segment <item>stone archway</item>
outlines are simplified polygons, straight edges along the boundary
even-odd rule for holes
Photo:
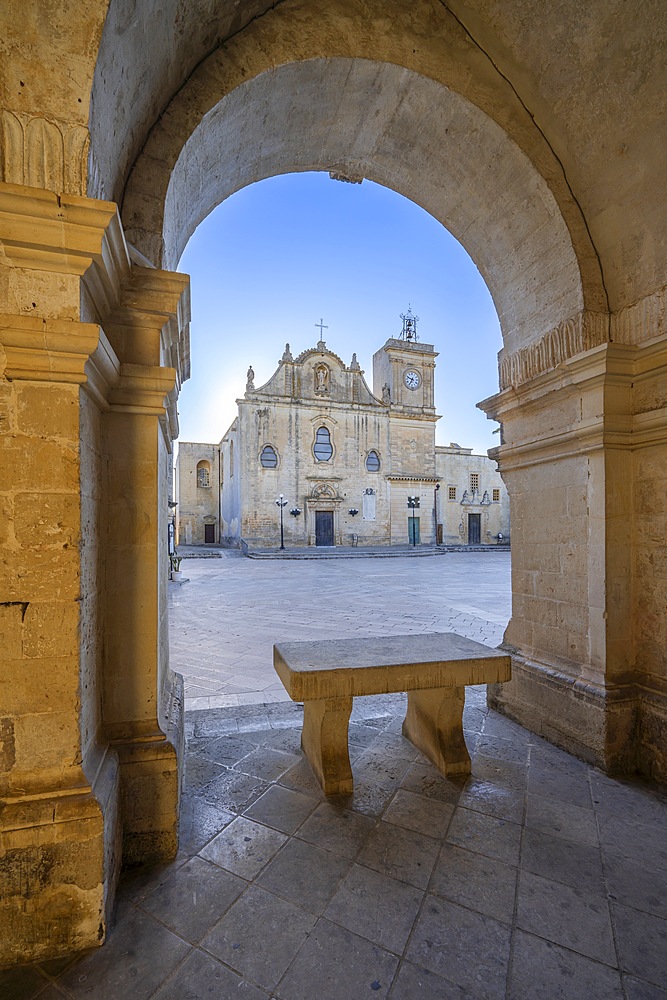
[[[664,162],[664,4],[647,0],[640,16],[600,0],[554,6],[450,0],[261,0],[248,4],[165,1],[157,20],[151,6],[92,0],[84,6],[63,0],[47,19],[0,12],[11,70],[2,82],[0,331],[5,589],[0,609],[9,665],[2,679],[8,694],[0,727],[2,846],[26,882],[3,881],[0,962],[56,955],[103,940],[122,852],[137,861],[174,852],[178,812],[180,701],[164,648],[166,485],[178,386],[188,375],[188,280],[160,268],[174,266],[186,237],[214,204],[243,184],[285,169],[320,169],[373,178],[411,197],[451,229],[475,258],[493,294],[505,337],[498,394],[482,405],[504,423],[499,459],[514,504],[513,617],[505,638],[513,650],[513,681],[492,696],[506,711],[600,766],[667,776],[664,563],[665,426],[666,204],[656,199]],[[37,510],[51,540],[37,551],[26,509]],[[114,202],[120,203],[129,247]]]
[[[225,65],[218,50],[198,68],[155,126],[129,178],[122,206],[127,235],[143,254],[174,267],[192,230],[216,204],[243,185],[279,172],[322,168],[352,179],[367,177],[396,189],[428,210],[463,242],[486,279],[499,314],[504,343],[500,358],[500,396],[483,404],[505,424],[505,442],[497,457],[520,516],[521,533],[514,550],[514,613],[506,638],[515,651],[516,682],[497,692],[495,703],[555,740],[606,767],[626,767],[637,703],[626,687],[614,701],[609,694],[604,606],[590,602],[593,553],[605,545],[605,531],[580,512],[590,509],[592,493],[605,488],[604,459],[597,442],[590,453],[581,450],[578,426],[586,409],[595,408],[600,377],[607,379],[610,325],[603,282],[590,241],[553,161],[545,178],[511,135],[477,105],[447,86],[403,66],[339,57],[281,61],[271,47],[254,55],[254,77],[244,63],[246,37],[225,50]],[[526,575],[541,551],[563,544],[563,531],[578,539],[573,564],[581,586],[573,588],[568,574],[532,581],[526,594]],[[521,501],[548,493],[550,517],[545,521],[539,504]],[[591,367],[579,366],[580,376],[571,374],[570,361],[587,353]],[[533,152],[544,168],[550,154],[533,137]],[[561,722],[558,731],[550,724],[555,712]],[[553,486],[554,462],[561,491]],[[575,398],[581,411],[578,418],[571,407]],[[281,49],[280,30],[272,48]]]

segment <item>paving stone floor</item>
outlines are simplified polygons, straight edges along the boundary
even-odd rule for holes
[[[473,757],[473,775],[465,780],[446,780],[401,735],[404,695],[357,699],[349,731],[356,790],[352,798],[326,801],[299,749],[301,709],[290,703],[191,712],[187,717],[188,744],[180,853],[172,864],[125,874],[119,890],[116,922],[105,946],[81,957],[0,973],[1,1000],[150,1000],[358,1000],[365,997],[420,1000],[667,1000],[667,797],[641,783],[613,781],[486,708],[484,688],[467,689],[465,734]]]
[[[400,735],[406,700],[402,695],[356,699],[349,733],[356,793],[349,799],[325,800],[300,750],[301,707],[269,697],[273,676],[270,644],[283,639],[450,629],[496,645],[509,615],[509,557],[505,554],[456,554],[416,560],[369,560],[287,563],[226,558],[184,563],[190,584],[172,587],[172,659],[189,684],[186,761],[179,854],[171,864],[123,874],[115,917],[106,945],[85,955],[0,973],[0,1000],[361,1000],[375,996],[392,1000],[667,1000],[667,796],[644,783],[614,781],[485,707],[484,688],[467,688],[465,730],[474,765],[470,779],[446,780]]]
[[[272,667],[272,644],[297,639],[321,639],[431,631],[452,631],[494,646],[500,642],[510,614],[510,553],[505,551],[436,554],[417,559],[408,557],[319,560],[294,562],[248,560],[237,550],[220,550],[221,558],[186,559],[181,567],[189,582],[170,585],[170,653],[172,666],[185,677],[186,709],[202,709],[287,700],[287,695]]]

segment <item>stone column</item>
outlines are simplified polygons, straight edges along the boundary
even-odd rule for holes
[[[112,344],[123,359],[117,384],[111,389],[103,418],[102,447],[107,460],[106,494],[107,498],[106,555],[104,574],[106,617],[102,711],[104,731],[119,756],[121,768],[121,793],[124,864],[174,856],[177,846],[183,702],[182,678],[169,670],[166,592],[169,566],[167,543],[168,488],[172,475],[172,437],[176,432],[175,402],[180,367],[164,366],[179,348],[179,324],[173,320],[187,305],[188,280],[185,276],[147,269],[134,269],[120,306],[104,325]]]
[[[187,369],[187,278],[153,272],[148,284],[176,284],[181,291],[169,299],[170,318],[156,317],[155,299],[133,272],[115,205],[0,183],[0,649],[0,965],[52,957],[104,942],[122,855],[122,805],[131,795],[128,743],[143,743],[136,753],[157,788],[162,780],[143,747],[147,741],[167,747],[173,773],[176,753],[163,728],[157,733],[144,704],[143,714],[127,703],[126,730],[119,733],[120,709],[112,709],[107,690],[114,687],[114,661],[104,652],[116,620],[104,588],[118,585],[109,567],[119,529],[119,507],[109,502],[109,483],[126,492],[138,520],[144,520],[149,506],[154,523],[166,485],[168,443],[174,427],[176,368]],[[131,820],[124,823],[133,858],[174,852],[178,783],[175,777],[159,795],[147,836],[137,838]],[[163,698],[171,686],[168,668],[154,667],[165,647],[148,662],[136,654],[139,624],[136,614],[128,620],[125,650],[132,665],[123,680],[155,708],[159,695],[147,693],[161,675]],[[157,330],[159,362],[136,358],[118,336],[118,322],[141,309],[143,321]],[[134,438],[129,483],[118,483],[119,450],[106,424],[131,412],[143,429]],[[161,637],[165,637],[165,601],[158,571],[146,581],[145,600],[157,609]],[[101,327],[108,323],[117,340],[118,352]],[[136,720],[146,722],[141,741],[137,739]],[[129,562],[131,577],[137,573],[137,559]],[[156,432],[144,430],[149,419]]]
[[[639,624],[633,617],[634,570],[633,565],[633,469],[636,451],[647,444],[634,415],[634,386],[641,349],[626,344],[606,343],[562,360],[558,367],[538,373],[479,405],[502,424],[504,444],[494,452],[511,499],[512,575],[513,608],[503,644],[513,652],[512,682],[489,689],[489,703],[557,744],[611,772],[631,772],[638,764],[636,736],[642,708],[634,646]]]

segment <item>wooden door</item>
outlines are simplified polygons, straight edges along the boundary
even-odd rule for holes
[[[215,543],[215,524],[207,523],[204,526],[204,539],[205,543]]]
[[[408,516],[408,535],[409,544],[416,546],[420,544],[420,517]]]
[[[468,544],[473,545],[479,545],[481,538],[481,514],[474,514],[472,513],[468,515]]]
[[[315,511],[316,546],[334,546],[333,511]]]

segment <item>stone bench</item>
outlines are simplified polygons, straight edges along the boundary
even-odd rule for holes
[[[353,696],[402,692],[408,692],[408,705],[402,733],[446,775],[470,774],[470,757],[464,740],[462,722],[466,686],[506,681],[512,676],[510,655],[453,633],[429,633],[370,638],[279,643],[273,646],[274,668],[293,701],[304,702],[303,750],[326,795],[351,794],[353,786],[348,747],[348,727]]]

